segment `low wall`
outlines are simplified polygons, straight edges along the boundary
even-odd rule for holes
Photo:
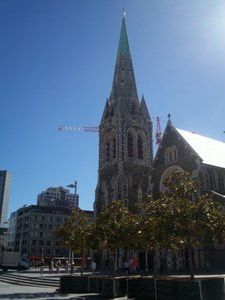
[[[122,297],[126,295],[130,298],[138,300],[191,300],[225,300],[225,296],[224,292],[225,288],[223,277],[214,277],[196,278],[192,281],[190,277],[184,278],[178,276],[174,277],[170,276],[153,278],[152,276],[99,276],[62,276],[60,279],[60,292],[65,293],[96,293],[109,298]]]

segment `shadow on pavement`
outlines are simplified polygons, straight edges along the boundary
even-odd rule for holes
[[[56,292],[52,292],[54,293],[20,293],[8,294],[0,295],[0,299],[37,299],[42,298],[40,299],[50,300],[54,299],[55,300],[60,299],[71,300],[75,299],[86,300],[100,300],[98,299],[104,300],[104,298],[99,295],[84,295],[86,296],[78,295],[74,295],[60,294]]]

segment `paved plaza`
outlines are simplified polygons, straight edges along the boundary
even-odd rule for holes
[[[42,275],[39,271],[29,270],[30,271],[18,272],[16,271],[4,273],[0,273],[0,300],[5,299],[31,299],[48,300],[67,299],[71,300],[75,299],[90,300],[102,300],[107,299],[97,294],[61,294],[58,289],[59,289],[59,281],[61,276],[65,275],[65,272],[61,271],[60,273],[54,272],[50,272],[45,270]],[[168,275],[162,276],[158,276],[162,280],[175,280],[179,278],[181,280],[190,279],[190,275]],[[224,274],[219,274],[215,275],[195,275],[196,279],[224,278],[225,276]],[[128,297],[120,297],[122,298],[117,298],[117,300],[124,300]]]
[[[57,292],[54,288],[32,287],[18,286],[10,284],[2,283],[0,281],[0,299],[31,299],[48,300],[55,299],[53,300],[62,299],[71,299],[69,300],[78,299],[89,299],[91,300],[104,299],[104,298],[98,295],[92,294],[84,295],[86,294],[75,295],[77,294],[61,294]]]
[[[21,284],[15,283],[2,282],[0,273],[0,300],[5,299],[3,300],[10,299],[29,299],[48,300],[67,299],[71,300],[75,299],[90,300],[104,300],[105,298],[100,296],[96,294],[61,294],[57,291],[59,286],[59,284],[56,284],[56,287],[49,287],[44,284],[50,279],[54,282],[59,283],[59,277],[66,274],[64,273],[50,273],[46,271],[41,277],[40,272],[10,272],[9,274],[15,275],[22,279],[26,277],[30,277],[30,281],[32,282],[30,286]],[[43,280],[43,286],[31,286],[36,284],[31,281],[35,278]],[[125,298],[117,298],[120,299],[127,299]]]

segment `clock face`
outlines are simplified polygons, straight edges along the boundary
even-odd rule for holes
[[[168,167],[164,172],[161,177],[160,182],[159,189],[161,193],[165,192],[166,188],[167,189],[165,185],[165,182],[168,181],[169,178],[173,172],[177,171],[184,172],[184,170],[180,167],[178,165],[175,165]]]

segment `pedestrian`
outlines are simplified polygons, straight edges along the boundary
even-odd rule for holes
[[[91,268],[93,275],[96,271],[97,265],[95,261],[93,260],[90,267],[91,267]]]
[[[45,266],[44,259],[42,259],[40,263],[40,267],[41,279],[43,277],[44,267]]]
[[[133,273],[135,273],[137,270],[138,265],[138,261],[136,257],[133,257],[131,261],[131,265],[130,266]]]
[[[129,275],[129,269],[130,265],[128,260],[127,259],[124,263],[124,269],[127,275],[128,273]]]
[[[71,263],[71,267],[70,272],[72,276],[74,273],[74,262]]]
[[[60,271],[60,267],[61,263],[62,262],[58,261],[56,263],[56,270],[58,274]]]
[[[65,269],[66,273],[69,273],[69,265],[68,260],[66,260],[65,265]]]
[[[55,270],[54,269],[54,261],[55,260],[51,259],[51,271]]]

